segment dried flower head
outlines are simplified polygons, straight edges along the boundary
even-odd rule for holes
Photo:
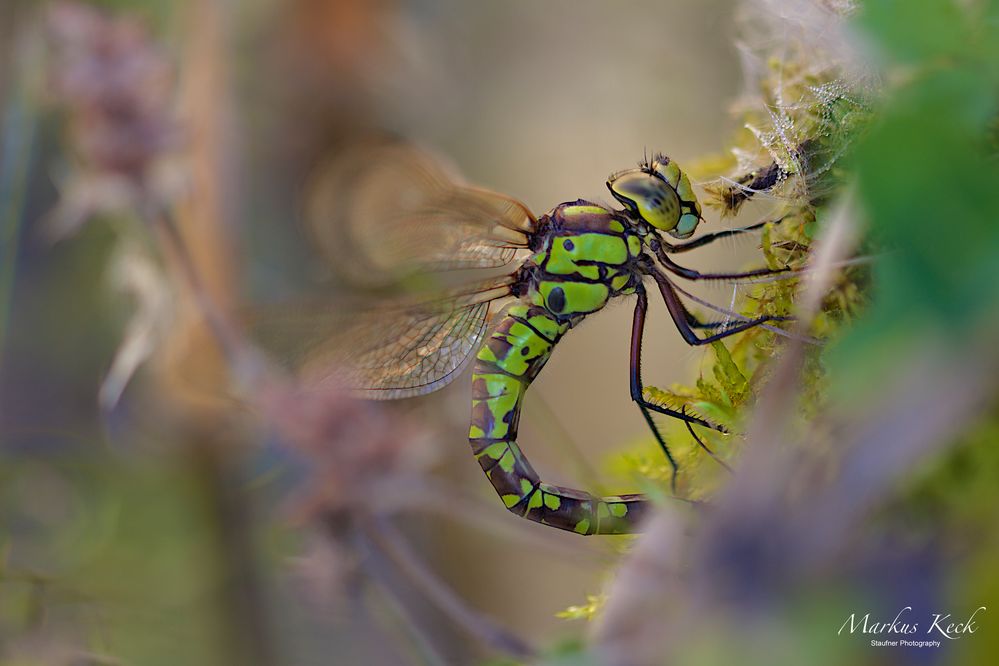
[[[847,20],[857,9],[853,0],[745,0],[739,12],[742,27],[738,44],[746,86],[734,108],[745,129],[731,148],[734,176],[708,186],[708,204],[726,213],[736,213],[745,201],[763,192],[778,197],[791,209],[806,207],[824,199],[837,185],[833,175],[842,156],[870,116],[869,103],[878,86],[870,67],[859,58],[848,33]]]
[[[95,214],[103,212],[141,210],[171,199],[178,178],[166,165],[165,158],[175,154],[181,143],[181,128],[174,114],[175,67],[140,20],[126,15],[111,15],[74,1],[53,3],[46,16],[46,32],[52,54],[47,73],[51,100],[65,112],[67,151],[73,159],[61,185],[60,203],[49,219],[50,231],[56,239],[70,235]]]
[[[425,469],[426,436],[410,420],[388,412],[382,405],[353,399],[342,390],[325,386],[320,389],[308,389],[286,384],[276,384],[262,391],[260,398],[265,417],[284,443],[306,460],[311,478],[299,507],[305,518],[341,521],[348,527],[351,518],[366,513],[377,513],[402,504],[413,484],[420,481]]]
[[[151,38],[144,25],[133,17],[106,15],[91,7],[71,2],[61,2],[52,6],[48,16],[49,35],[54,56],[49,74],[52,94],[69,112],[69,138],[74,151],[84,166],[141,180],[154,160],[177,145],[178,133],[171,112],[175,78],[173,66]]]

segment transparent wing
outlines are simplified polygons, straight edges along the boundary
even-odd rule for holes
[[[335,270],[355,284],[367,287],[383,287],[411,274],[471,268],[497,268],[512,262],[518,250],[527,246],[528,235],[536,229],[537,219],[522,203],[500,194],[462,184],[449,170],[428,155],[404,143],[382,140],[364,142],[345,150],[318,170],[307,191],[306,224],[316,243]]]
[[[512,276],[505,276],[429,300],[400,299],[348,314],[340,310],[300,308],[268,313],[251,324],[257,339],[269,351],[290,363],[307,385],[319,387],[329,382],[347,386],[360,397],[371,399],[394,399],[426,394],[443,387],[455,379],[484,340],[493,317],[511,293]]]

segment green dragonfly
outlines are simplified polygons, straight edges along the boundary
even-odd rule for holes
[[[704,273],[676,264],[670,255],[702,247],[721,238],[761,228],[765,223],[690,238],[704,218],[688,178],[674,162],[662,154],[609,177],[606,185],[621,209],[583,200],[561,203],[539,218],[514,198],[461,183],[446,167],[421,151],[405,144],[386,142],[349,152],[319,175],[307,216],[318,244],[335,267],[372,288],[427,284],[426,276],[459,276],[461,284],[375,306],[353,317],[352,327],[333,343],[312,346],[300,359],[307,382],[344,381],[366,399],[397,399],[434,392],[455,380],[471,362],[471,418],[468,438],[475,457],[506,508],[523,518],[584,535],[635,532],[650,500],[639,494],[598,497],[583,491],[543,483],[518,444],[518,423],[526,392],[546,364],[559,340],[582,320],[622,295],[635,297],[630,359],[630,394],[672,466],[674,486],[678,467],[651,414],[655,412],[719,431],[724,428],[690,413],[651,402],[643,396],[641,349],[648,302],[647,283],[654,284],[683,339],[690,345],[702,345],[784,317],[765,316],[728,325],[699,321],[680,300],[673,276],[689,280],[743,279],[783,272],[772,268],[730,273]],[[467,280],[469,271],[502,268],[503,272],[488,279]]]

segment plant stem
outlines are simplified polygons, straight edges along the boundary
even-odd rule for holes
[[[438,578],[435,574],[420,561],[402,537],[386,519],[376,516],[372,516],[362,523],[361,530],[364,536],[398,568],[424,594],[457,625],[482,642],[501,652],[525,659],[535,656],[535,650],[524,641],[470,607]]]

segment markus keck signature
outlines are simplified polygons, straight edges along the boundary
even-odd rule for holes
[[[966,618],[954,618],[951,613],[929,613],[926,620],[917,621],[911,606],[906,606],[900,610],[894,618],[889,621],[872,619],[870,611],[859,618],[857,613],[851,613],[840,627],[837,633],[841,635],[845,632],[851,634],[857,633],[884,636],[885,640],[871,640],[872,646],[892,646],[939,647],[939,641],[917,641],[898,639],[892,640],[888,636],[913,637],[917,634],[930,638],[955,640],[974,633],[979,629],[978,615],[988,609],[984,606],[980,606]]]

